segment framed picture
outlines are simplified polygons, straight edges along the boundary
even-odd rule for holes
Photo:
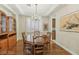
[[[73,32],[79,32],[79,12],[76,12],[69,14],[62,17],[60,21],[60,28],[62,31],[66,31],[70,32],[68,31]]]
[[[48,29],[48,24],[44,24],[44,31],[47,31]]]

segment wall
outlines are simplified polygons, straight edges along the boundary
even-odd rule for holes
[[[26,29],[25,27],[27,26],[25,26],[26,22],[26,21],[28,17],[19,15],[17,15],[17,40],[23,39],[22,38],[22,32],[26,32],[25,28]]]
[[[78,54],[79,54],[79,33],[71,32],[66,32],[60,31],[60,21],[62,16],[68,14],[72,13],[70,12],[78,11],[79,9],[79,3],[78,5],[76,4],[69,4],[71,5],[66,5],[63,7],[58,9],[54,12],[52,13],[51,18],[54,17],[56,18],[56,35],[57,33],[56,37],[56,41],[63,46],[69,50],[73,52],[71,53]]]
[[[0,10],[4,12],[7,16],[15,16],[12,12],[2,5],[0,5]]]

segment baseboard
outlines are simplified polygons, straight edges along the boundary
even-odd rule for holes
[[[19,41],[23,39],[21,39],[16,40]]]
[[[51,40],[53,41],[58,45],[67,51],[73,55],[77,55],[77,53],[75,53],[70,50],[59,43],[55,40]]]

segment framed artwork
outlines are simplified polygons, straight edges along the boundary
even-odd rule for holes
[[[60,21],[60,28],[62,31],[75,32],[79,32],[79,12],[75,12],[70,14],[69,14],[62,17]]]
[[[47,31],[48,29],[48,24],[44,24],[44,31]]]

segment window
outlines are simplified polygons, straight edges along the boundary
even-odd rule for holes
[[[41,25],[39,24],[43,24],[39,21],[41,20],[33,20],[29,18],[28,20],[27,18],[26,25],[26,29],[29,34],[27,34],[27,40],[29,41],[33,41],[33,36],[35,31],[40,31],[41,28],[40,27]]]
[[[28,19],[27,22],[26,26],[27,25],[27,27],[26,27],[28,32],[40,31],[38,30],[40,30],[39,26],[40,28],[40,23],[39,25],[40,21],[38,20],[34,20]]]

